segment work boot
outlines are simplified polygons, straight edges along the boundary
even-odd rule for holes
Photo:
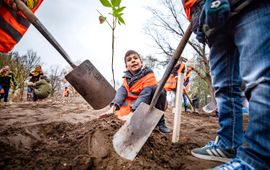
[[[164,124],[160,124],[159,126],[158,124],[159,131],[163,133],[171,133],[171,129],[170,129]]]
[[[159,131],[163,133],[169,133],[172,131],[166,126],[165,121],[164,115],[163,115],[158,123],[157,128],[158,126]]]

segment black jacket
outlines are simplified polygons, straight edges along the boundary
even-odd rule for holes
[[[11,81],[12,81],[14,86],[16,86],[16,82],[14,76],[15,75],[11,72],[10,72],[6,75],[1,75],[0,73],[0,85],[2,85],[4,87],[10,87],[11,85]]]

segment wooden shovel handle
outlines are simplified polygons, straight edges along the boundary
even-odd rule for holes
[[[33,13],[21,0],[15,0],[17,7],[25,16],[35,27],[50,43],[64,58],[70,65],[73,69],[74,67],[75,69],[76,65],[72,63],[69,56],[61,46],[45,27]]]
[[[192,32],[191,29],[191,25],[189,25],[180,42],[174,54],[169,63],[161,80],[158,85],[158,86],[155,92],[150,105],[150,108],[154,108],[152,107],[155,106],[162,90],[171,72],[178,61],[179,60],[182,53],[187,43]]]

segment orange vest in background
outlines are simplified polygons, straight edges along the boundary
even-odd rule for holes
[[[165,91],[174,91],[176,89],[177,85],[177,78],[172,74],[170,74],[170,75],[164,86]],[[178,70],[177,71],[178,74],[182,72],[182,71],[185,67],[185,64],[181,63]]]
[[[141,92],[144,88],[153,86],[157,85],[157,82],[154,73],[149,73],[136,82],[132,87],[129,87],[126,79],[123,80],[123,85],[128,93],[124,103],[116,113],[116,114],[120,120],[122,118],[120,117],[126,116],[131,112],[131,108],[134,101],[135,102]]]
[[[189,88],[189,80],[191,72],[191,70],[188,70],[186,73],[184,80],[184,85],[185,83],[183,90],[184,93],[188,94]]]
[[[13,10],[5,4],[3,3],[0,7],[0,52],[5,53],[6,53],[13,49],[14,47],[19,41],[27,30],[30,25],[30,22],[25,18],[21,12],[17,12]],[[43,1],[44,0],[39,0],[38,5],[31,11],[35,12],[40,5]]]

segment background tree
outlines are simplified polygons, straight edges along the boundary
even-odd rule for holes
[[[57,92],[60,92],[61,91],[63,87],[62,88],[62,84],[64,84],[64,77],[66,70],[64,69],[61,70],[59,67],[60,66],[51,66],[49,70],[48,77],[50,81],[50,83],[52,86],[52,91],[51,96],[55,96],[53,95]]]
[[[104,23],[106,21],[107,25],[108,24],[112,31],[112,63],[111,67],[112,69],[113,83],[114,89],[115,87],[114,69],[114,57],[115,35],[115,30],[118,22],[119,25],[124,24],[125,24],[125,22],[123,18],[122,19],[123,11],[126,7],[122,7],[120,6],[121,2],[121,0],[109,0],[111,1],[105,0],[100,0],[100,1],[104,7],[109,8],[111,9],[111,13],[108,14],[112,16],[112,20],[111,24],[107,21],[106,17],[100,12],[98,11],[100,15],[99,18],[100,24]]]
[[[171,0],[160,0],[160,9],[155,9],[148,6],[148,10],[152,13],[153,17],[149,20],[145,26],[145,33],[151,37],[155,44],[155,48],[160,52],[157,53],[165,58],[163,61],[158,60],[161,65],[165,66],[173,55],[176,47],[179,42],[183,36],[185,29],[188,25],[188,21],[185,16],[181,1]],[[190,91],[195,92],[200,91],[199,96],[204,99],[210,92],[212,100],[214,100],[214,93],[212,89],[210,72],[207,53],[205,51],[205,46],[201,44],[193,36],[188,40],[188,45],[191,50],[191,56],[183,56],[190,59],[189,64],[193,67],[195,72],[197,73],[195,78],[191,81],[202,81],[206,83],[201,83],[199,87],[192,86]],[[195,83],[195,84],[199,84],[199,82]]]
[[[151,55],[149,55],[145,57],[142,56],[142,60],[144,63],[144,65],[152,69],[159,68],[157,67],[161,64],[158,62],[158,59]]]
[[[37,53],[32,50],[28,50],[27,53],[21,56],[20,56],[18,52],[14,51],[6,54],[0,53],[0,67],[4,66],[5,65],[9,65],[13,73],[14,73],[17,84],[17,87],[15,87],[13,86],[11,87],[13,94],[12,92],[13,95],[16,89],[17,88],[19,89],[19,95],[18,100],[22,100],[25,87],[25,82],[28,77],[30,72],[37,64],[41,64],[41,62],[40,58],[37,54]]]

